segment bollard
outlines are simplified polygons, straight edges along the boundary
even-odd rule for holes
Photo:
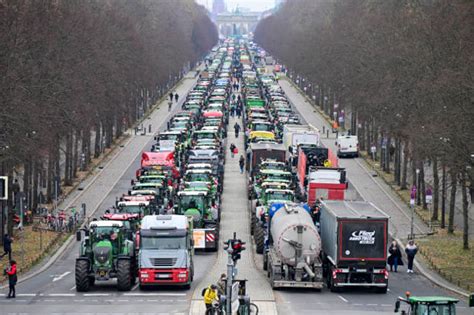
[[[153,132],[152,131],[152,126],[153,125],[149,124],[149,133]]]
[[[323,133],[324,135],[325,132],[325,126],[322,127]]]
[[[326,132],[327,136],[328,139],[329,137],[329,128]]]

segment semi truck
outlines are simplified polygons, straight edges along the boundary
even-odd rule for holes
[[[322,263],[320,258],[321,240],[316,227],[308,210],[299,205],[286,203],[284,204],[274,204],[269,208],[267,229],[268,237],[267,247],[264,252],[264,268],[267,272],[272,288],[287,287],[292,287],[322,289],[324,283]]]
[[[285,124],[283,130],[283,143],[286,149],[288,149],[287,155],[291,155],[290,150],[296,154],[297,154],[296,148],[300,145],[305,144],[316,145],[320,145],[320,133],[318,129],[310,124],[306,125]]]
[[[348,201],[330,200],[321,202],[320,228],[322,243],[322,256],[327,283],[327,287],[333,292],[345,287],[361,286],[366,287],[373,287],[378,293],[386,293],[388,286],[388,273],[386,269],[388,232],[388,222],[389,216],[370,202],[360,201]]]
[[[193,241],[192,223],[185,215],[149,215],[143,217],[138,237],[139,249],[138,263],[139,265],[139,282],[140,288],[149,286],[168,285],[174,285],[183,286],[189,289],[193,280],[194,271],[193,258],[194,254]]]
[[[345,200],[345,192],[349,186],[346,177],[346,172],[344,168],[334,168],[314,167],[310,167],[304,196],[308,197],[305,200],[309,206],[313,206],[317,200],[323,199],[324,200]]]

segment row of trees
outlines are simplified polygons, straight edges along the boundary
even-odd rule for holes
[[[98,157],[103,149],[110,147],[114,139],[120,136],[124,130],[138,120],[180,76],[184,68],[194,64],[217,42],[217,31],[204,7],[198,5],[192,0],[141,0],[137,1],[119,0],[58,1],[0,0],[0,132],[0,159],[3,175],[13,175],[14,169],[21,170],[23,188],[29,207],[36,208],[41,181],[47,186],[46,198],[50,200],[54,193],[54,180],[60,178],[66,185],[70,185],[80,167],[86,169],[92,157]]]
[[[360,0],[299,0],[287,2],[273,15],[260,22],[255,33],[255,40],[302,79],[311,82],[318,105],[330,116],[339,115],[341,110],[351,113],[351,131],[357,132],[362,149],[368,150],[373,144],[386,149],[381,151],[381,162],[385,171],[390,173],[392,156],[395,180],[402,189],[407,189],[408,173],[413,172],[413,184],[419,179],[419,191],[425,194],[424,161],[432,160],[433,176],[433,220],[439,220],[439,196],[446,196],[446,176],[451,183],[448,223],[448,231],[453,233],[456,189],[461,186],[463,203],[464,247],[468,249],[468,192],[469,182],[473,183],[474,138],[472,134],[474,123],[473,88],[473,39],[472,35],[474,7],[470,0],[442,0],[430,1],[408,0],[383,0],[378,1]],[[443,186],[440,182],[439,170],[444,175]],[[425,198],[420,200],[426,208]]]

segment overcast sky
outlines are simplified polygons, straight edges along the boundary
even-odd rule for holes
[[[229,10],[233,10],[237,5],[240,7],[250,8],[253,11],[263,11],[269,9],[273,7],[275,3],[275,0],[226,0],[227,6]],[[199,3],[205,5],[209,9],[213,8],[212,7],[213,0],[195,0]]]

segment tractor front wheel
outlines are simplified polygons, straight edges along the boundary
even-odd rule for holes
[[[119,291],[130,291],[132,286],[132,277],[131,273],[132,273],[130,260],[126,259],[119,259],[117,263],[117,286]]]
[[[75,274],[76,290],[79,292],[85,292],[89,291],[91,284],[91,282],[89,278],[89,261],[87,260],[76,260],[75,270]]]

